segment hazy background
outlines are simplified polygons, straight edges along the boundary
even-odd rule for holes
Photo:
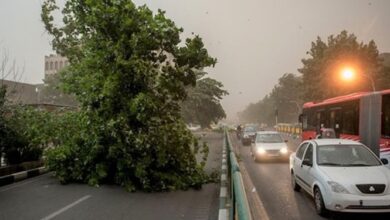
[[[153,10],[160,8],[166,11],[168,17],[175,21],[177,25],[184,28],[185,32],[184,36],[188,36],[193,32],[200,35],[204,40],[205,44],[211,55],[218,59],[218,63],[215,68],[208,70],[211,76],[223,82],[230,95],[224,98],[223,105],[230,119],[236,118],[236,113],[242,109],[251,102],[255,102],[271,91],[278,78],[286,72],[296,73],[301,64],[300,60],[304,57],[312,42],[318,36],[325,38],[331,34],[336,34],[345,29],[357,35],[359,40],[366,42],[372,39],[376,42],[380,52],[390,52],[390,0],[328,0],[324,1],[306,0],[283,1],[241,0],[136,0],[136,4],[146,4]],[[40,19],[40,6],[43,0],[0,0],[0,48],[9,50],[10,57],[15,59],[19,64],[25,66],[24,82],[35,83],[41,83],[44,76],[44,56],[53,53],[49,44],[50,39],[45,32]]]

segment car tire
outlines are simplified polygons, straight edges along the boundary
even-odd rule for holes
[[[300,185],[297,184],[296,179],[296,178],[293,172],[291,174],[291,183],[293,190],[299,192],[301,188]]]
[[[324,203],[321,191],[318,187],[315,187],[314,192],[314,198],[315,208],[318,215],[325,217],[327,217],[329,212],[328,211],[325,206]]]

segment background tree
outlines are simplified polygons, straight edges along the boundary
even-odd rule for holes
[[[302,94],[302,78],[291,73],[285,73],[281,78],[279,78],[278,83],[274,88],[270,95],[270,99],[271,98],[275,104],[275,109],[277,109],[278,115],[278,121],[281,122],[290,123],[297,122],[298,116],[300,114],[303,102],[301,98]]]
[[[242,112],[239,115],[241,121],[247,123],[255,122],[260,123],[264,123],[269,125],[273,125],[276,121],[275,116],[277,110],[278,117],[278,121],[286,123],[293,123],[297,122],[298,116],[301,110],[301,106],[303,103],[301,99],[302,91],[302,78],[291,73],[287,73],[280,77],[277,85],[275,85],[271,93],[267,95],[261,100],[255,104],[251,104]]]
[[[357,41],[355,34],[350,34],[346,31],[343,31],[336,36],[332,35],[328,37],[327,42],[322,41],[322,39],[318,37],[316,41],[312,43],[311,49],[307,53],[310,57],[302,60],[303,67],[298,70],[302,75],[304,90],[303,99],[306,101],[320,100],[336,96],[343,95],[359,91],[371,91],[371,82],[363,75],[368,75],[373,78],[376,84],[380,84],[378,76],[382,66],[377,47],[373,40],[366,44]],[[344,66],[352,66],[357,72],[357,81],[351,83],[341,82],[340,72]]]
[[[69,0],[62,11],[63,17],[63,27],[55,27],[52,12],[58,8],[53,0],[46,0],[42,7],[42,19],[48,32],[53,36],[52,46],[57,52],[70,60],[70,66],[64,70],[64,88],[75,95],[80,104],[78,131],[70,140],[48,152],[48,164],[62,182],[78,181],[96,185],[103,182],[112,182],[125,186],[128,190],[141,189],[149,191],[158,190],[184,189],[190,187],[199,187],[205,180],[204,171],[195,158],[195,154],[199,148],[196,139],[187,129],[181,118],[180,105],[185,98],[187,86],[196,84],[196,73],[206,67],[214,65],[216,61],[208,55],[200,37],[196,36],[181,43],[180,34],[183,30],[179,28],[160,11],[154,14],[145,6],[137,7],[131,1],[97,0],[93,1],[77,0]]]
[[[376,81],[378,89],[379,90],[390,89],[390,53],[382,53],[381,55],[380,53],[380,58],[382,61],[383,67],[378,75],[378,77]]]
[[[220,102],[223,96],[229,93],[223,89],[222,83],[214,79],[206,77],[207,78],[203,78],[206,73],[202,73],[197,76],[198,79],[195,87],[188,87],[188,94],[186,100],[182,104],[182,114],[184,119],[186,123],[191,123],[200,124],[202,128],[209,128],[211,123],[216,123],[220,120],[226,117],[225,112]]]

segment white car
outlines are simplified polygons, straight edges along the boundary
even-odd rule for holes
[[[288,147],[286,143],[287,141],[283,140],[281,136],[278,132],[274,131],[260,131],[256,133],[255,140],[251,147],[251,154],[255,162],[256,161],[270,159],[288,159],[289,153]]]
[[[291,154],[290,159],[291,183],[294,190],[298,191],[302,188],[314,197],[315,208],[318,214],[322,215],[326,215],[328,210],[342,212],[390,212],[390,170],[383,165],[389,162],[385,159],[380,160],[369,148],[358,142],[348,140],[336,139],[317,139],[303,142],[298,148],[296,153]]]

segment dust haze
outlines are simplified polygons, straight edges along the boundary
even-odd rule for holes
[[[222,82],[230,94],[224,98],[222,102],[229,120],[236,120],[237,112],[243,110],[250,102],[256,102],[270,92],[280,76],[286,73],[296,73],[312,42],[318,36],[325,38],[332,34],[337,34],[344,30],[355,34],[359,41],[367,42],[371,39],[375,41],[380,52],[390,52],[390,29],[385,27],[390,27],[390,1],[342,0],[315,1],[311,0],[300,1],[250,0],[235,1],[231,0],[148,0],[136,0],[136,5],[146,4],[153,10],[160,8],[166,11],[168,16],[179,26],[184,28],[183,37],[190,36],[192,32],[201,36],[210,54],[218,59],[218,63],[215,68],[207,70],[211,76]],[[44,56],[51,53],[50,39],[44,31],[43,25],[40,20],[40,0],[2,0],[0,4],[0,30],[8,30],[0,34],[0,46],[8,49],[11,55],[20,63],[24,64],[26,69],[24,81],[31,83],[41,83],[44,76]]]

